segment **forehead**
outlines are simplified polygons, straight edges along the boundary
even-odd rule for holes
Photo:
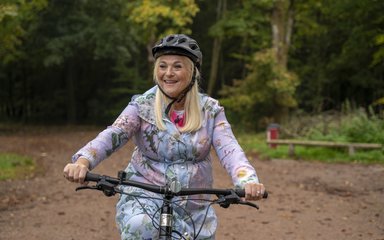
[[[186,56],[176,55],[163,55],[159,57],[158,60],[160,62],[172,63],[177,62],[187,63],[188,62],[188,58]]]

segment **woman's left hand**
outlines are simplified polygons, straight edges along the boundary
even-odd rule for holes
[[[250,201],[255,200],[259,200],[264,197],[263,196],[265,191],[265,188],[263,184],[261,183],[248,183],[244,185],[245,193],[245,200]]]

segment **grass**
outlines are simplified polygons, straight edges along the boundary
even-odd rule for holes
[[[35,163],[32,158],[12,153],[0,153],[0,181],[3,180],[12,179],[23,178],[26,176],[30,176],[31,174],[35,169]]]
[[[341,163],[351,162],[366,163],[384,163],[384,152],[381,150],[368,150],[356,149],[355,155],[349,156],[347,148],[339,148],[313,147],[295,146],[295,154],[294,158],[302,160]],[[266,143],[266,137],[264,133],[255,134],[245,133],[238,133],[237,136],[239,142],[246,152],[257,153],[260,159],[291,159],[292,157],[288,155],[288,146],[284,145],[280,145],[275,148],[270,148]]]

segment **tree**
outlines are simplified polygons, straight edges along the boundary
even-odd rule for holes
[[[17,59],[22,54],[18,48],[22,43],[24,39],[23,38],[27,32],[27,29],[25,29],[25,23],[32,22],[36,20],[36,13],[37,13],[46,7],[48,1],[44,0],[29,1],[21,0],[15,0],[11,1],[5,0],[0,3],[0,49],[1,63],[6,64]]]
[[[209,34],[214,40],[213,49],[220,48],[220,54],[214,51],[212,53],[211,73],[209,77],[209,93],[216,96],[217,89],[226,84],[232,84],[233,79],[238,79],[246,77],[246,72],[244,66],[250,62],[252,53],[259,51],[270,46],[271,32],[269,27],[270,23],[269,16],[265,13],[270,11],[271,7],[271,3],[267,1],[247,0],[249,1],[225,1],[216,3],[222,13],[218,15],[218,20],[210,27]]]
[[[37,14],[46,7],[47,1],[45,0],[28,1],[20,0],[12,1],[2,1],[0,4],[0,116],[25,118],[29,111],[30,102],[28,98],[29,94],[28,87],[31,83],[23,76],[25,72],[20,70],[27,57],[23,49],[23,45],[29,37],[29,29],[33,27],[37,20]]]
[[[229,108],[236,117],[236,122],[249,129],[256,129],[263,128],[272,121],[280,121],[284,116],[280,114],[287,114],[280,109],[293,108],[297,106],[297,102],[294,96],[298,81],[297,76],[289,72],[285,69],[281,67],[277,61],[276,54],[271,48],[255,53],[252,61],[248,67],[249,72],[245,79],[235,81],[234,86],[225,86],[221,92],[224,97],[222,100],[222,104]]]
[[[295,99],[295,90],[299,83],[296,75],[287,70],[288,54],[291,42],[291,38],[294,19],[294,2],[287,0],[274,0],[272,1],[248,1],[247,8],[250,12],[251,6],[269,10],[267,16],[269,20],[271,28],[269,39],[270,41],[269,46],[265,49],[254,51],[251,58],[248,59],[247,72],[246,76],[241,81],[237,80],[234,86],[225,88],[222,92],[223,101],[232,111],[236,111],[238,116],[240,115],[247,122],[252,119],[261,119],[263,114],[268,121],[279,121],[288,115],[288,109],[297,107],[297,102]],[[264,19],[253,12],[253,21],[257,22]],[[255,29],[249,29],[245,32],[251,32]]]
[[[93,1],[77,1],[73,2],[61,1],[54,1],[50,2],[49,8],[43,16],[38,31],[43,37],[43,42],[45,42],[47,54],[44,58],[44,65],[48,67],[59,66],[63,74],[66,88],[66,98],[67,119],[69,123],[73,123],[77,121],[77,113],[82,112],[87,108],[87,104],[91,104],[96,100],[98,95],[105,97],[109,90],[97,93],[89,92],[91,99],[83,98],[84,89],[80,91],[79,85],[85,85],[87,89],[91,90],[98,86],[102,86],[106,84],[105,79],[100,79],[98,75],[93,75],[91,71],[95,71],[101,76],[110,73],[114,66],[120,66],[119,71],[123,71],[122,66],[129,62],[136,48],[134,39],[131,38],[129,25],[121,21],[123,12],[124,1],[116,0],[114,1]],[[88,80],[81,77],[84,73],[95,78]],[[96,70],[95,66],[104,65],[104,67]],[[81,64],[88,61],[89,66]],[[77,109],[79,106],[82,110],[81,111]]]
[[[181,33],[190,34],[191,32],[188,26],[193,22],[193,18],[199,9],[194,0],[171,1],[161,0],[145,0],[141,1],[131,1],[127,2],[126,15],[131,23],[136,24],[135,29],[137,29],[136,35],[138,40],[146,44],[148,62],[152,62],[153,60],[151,49],[155,43],[161,36],[173,33]]]
[[[345,101],[349,100],[359,106],[367,106],[384,95],[383,65],[380,61],[380,40],[381,29],[384,22],[382,14],[384,10],[384,2],[367,0],[344,0],[340,1],[328,1],[316,2],[310,6],[301,4],[300,14],[296,20],[295,48],[291,53],[291,68],[297,72],[303,82],[298,90],[298,97],[302,107],[309,111],[319,111],[340,108]]]

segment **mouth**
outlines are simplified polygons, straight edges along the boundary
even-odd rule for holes
[[[164,83],[167,84],[175,84],[179,82],[175,80],[174,80],[164,80]]]

